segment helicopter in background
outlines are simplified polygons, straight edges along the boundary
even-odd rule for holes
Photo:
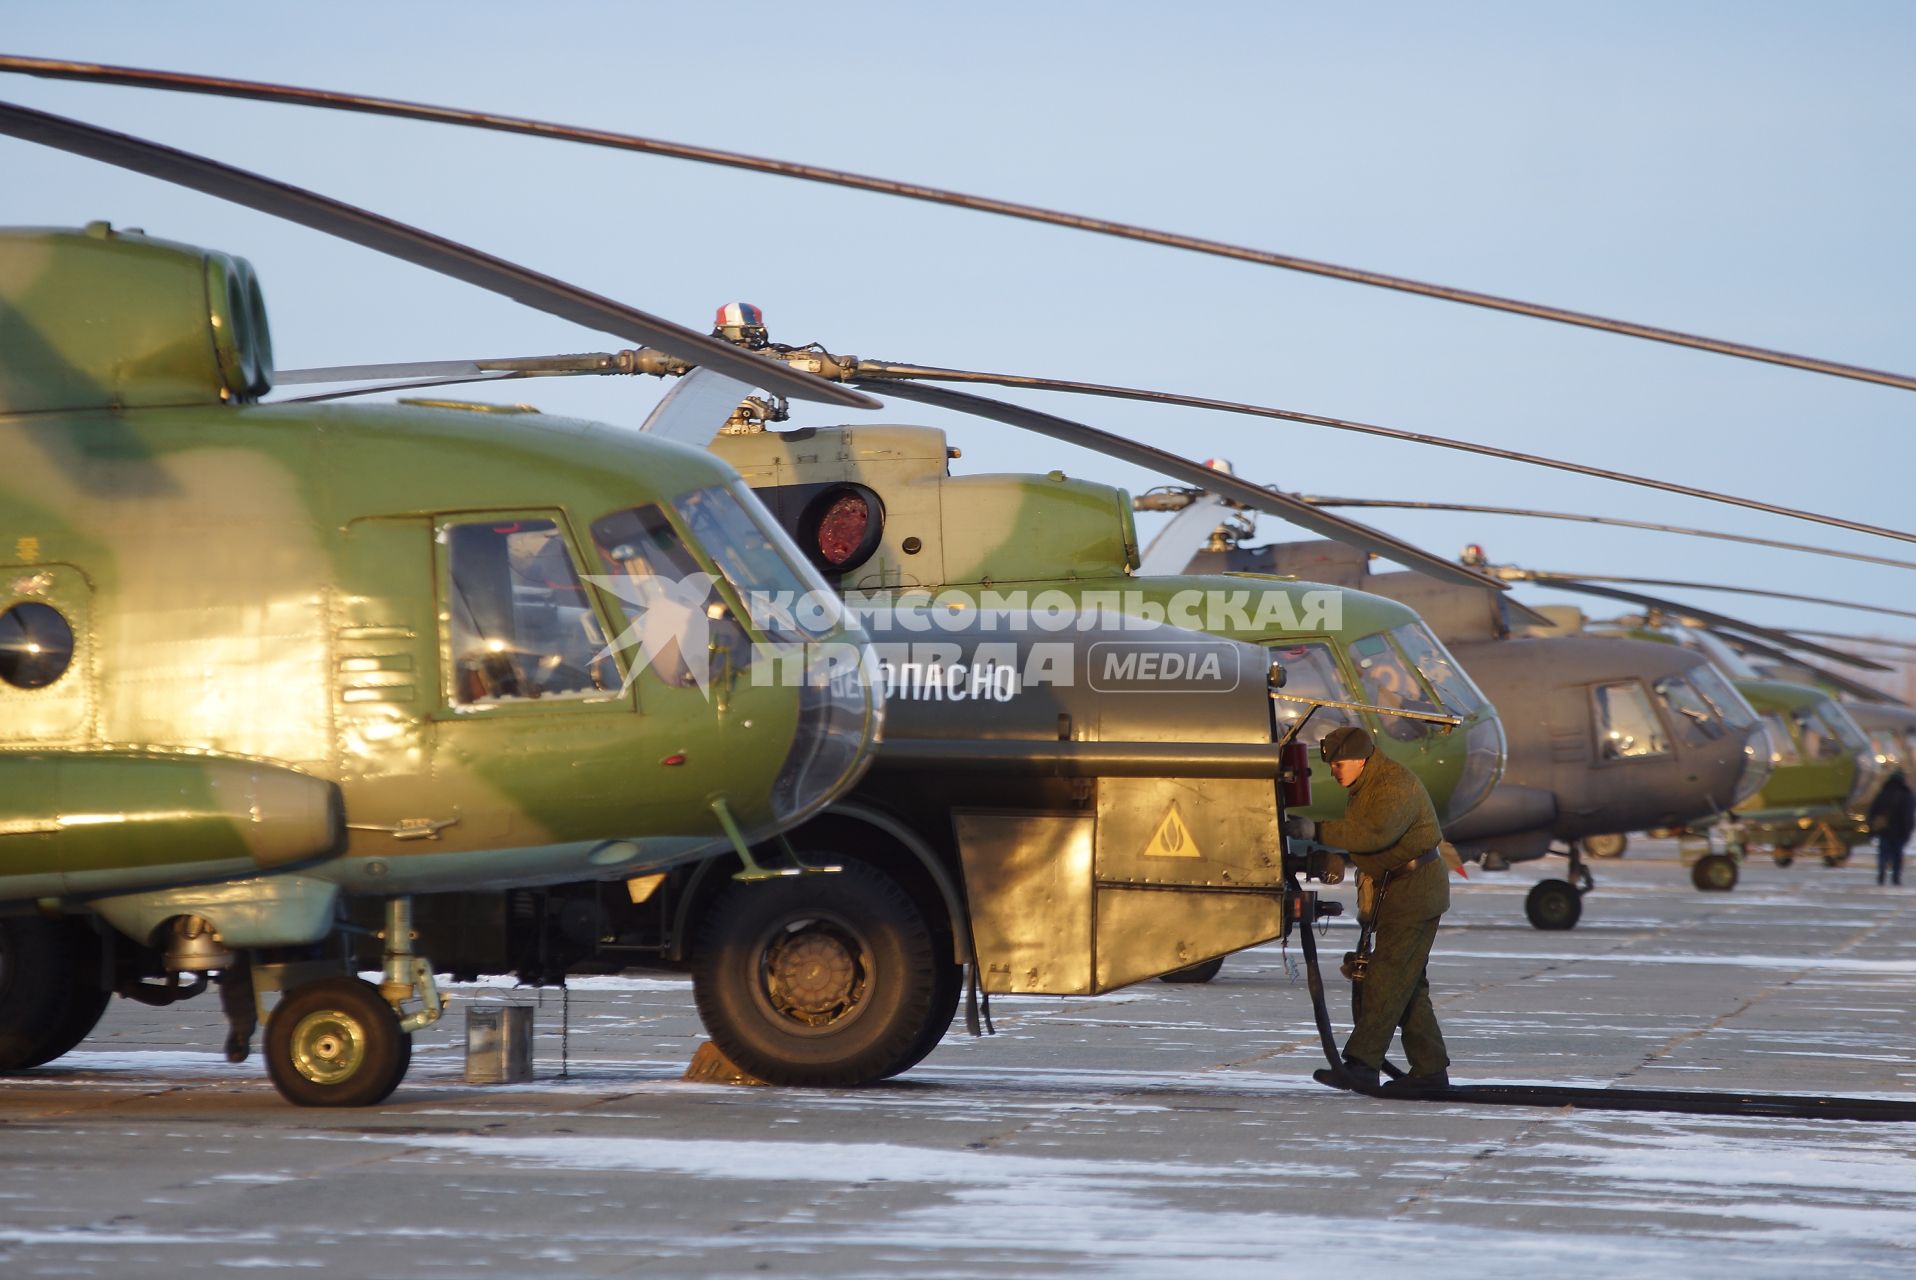
[[[1373,574],[1365,555],[1329,542],[1247,545],[1244,521],[1213,525],[1213,534],[1191,555],[1191,533],[1218,516],[1202,495],[1187,496],[1199,516],[1180,533],[1168,527],[1152,550],[1171,559],[1186,554],[1192,570],[1295,573],[1387,595],[1417,607],[1498,709],[1511,737],[1509,766],[1488,799],[1459,821],[1445,821],[1445,833],[1465,857],[1493,865],[1559,853],[1568,859],[1571,879],[1542,881],[1526,896],[1525,915],[1537,929],[1571,929],[1581,917],[1581,897],[1595,886],[1581,844],[1592,836],[1678,824],[1726,811],[1759,788],[1767,771],[1767,754],[1757,751],[1757,715],[1699,654],[1675,655],[1643,640],[1563,633],[1547,614],[1544,627],[1511,618],[1502,599],[1489,591],[1432,582],[1407,573]],[[1387,672],[1365,673],[1366,689],[1386,693]]]
[[[830,677],[829,663],[863,664],[870,646],[855,621],[829,611],[806,627],[749,610],[754,595],[824,589],[807,563],[725,465],[703,451],[495,406],[266,407],[273,355],[262,294],[246,261],[97,224],[80,231],[0,231],[0,534],[0,1030],[0,1071],[53,1062],[87,1036],[114,992],[160,1006],[199,994],[218,973],[234,1061],[247,1054],[260,994],[280,993],[266,1021],[265,1065],[281,1095],[300,1105],[367,1105],[389,1096],[410,1063],[411,1034],[444,1011],[431,964],[413,949],[415,894],[638,874],[755,841],[803,821],[856,781],[870,762],[881,716],[867,688]],[[715,674],[681,643],[646,656],[606,641],[639,622],[635,598],[606,586],[665,575],[699,585],[696,609],[726,650]],[[846,394],[603,298],[594,307],[606,327],[803,395]],[[354,897],[382,903],[378,986],[354,976],[337,914]],[[511,273],[517,294],[567,308],[577,291],[472,253],[468,273]],[[799,659],[803,678],[780,685],[749,678],[755,644]]]
[[[1889,774],[1909,759],[1906,734],[1916,723],[1916,712],[1883,702],[1839,702],[1831,690],[1881,697],[1869,688],[1829,670],[1773,657],[1759,665],[1743,648],[1748,639],[1723,634],[1700,621],[1661,611],[1608,624],[1608,630],[1687,648],[1708,655],[1716,665],[1732,673],[1734,684],[1761,716],[1772,768],[1763,786],[1736,808],[1739,843],[1766,842],[1777,865],[1788,866],[1799,856],[1817,857],[1828,866],[1842,865],[1854,845],[1867,839],[1867,809]],[[1733,852],[1707,854],[1692,870],[1698,888],[1717,890],[1733,889],[1738,877]],[[1875,728],[1863,728],[1864,716]]]

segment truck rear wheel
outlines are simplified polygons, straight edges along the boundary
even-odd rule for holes
[[[1161,982],[1173,984],[1205,984],[1213,980],[1222,969],[1226,957],[1216,957],[1159,976]]]
[[[727,886],[707,907],[697,932],[693,971],[695,1000],[709,1035],[733,1062],[764,1081],[779,1085],[838,1087],[868,1084],[903,1071],[930,1052],[949,1025],[959,989],[954,962],[939,953],[921,909],[890,875],[867,863],[841,858],[841,871]],[[800,855],[829,862],[831,855]]]
[[[78,1045],[94,1028],[111,996],[102,986],[100,940],[81,919],[16,918],[0,920],[0,1072],[26,1070],[57,1059]]]

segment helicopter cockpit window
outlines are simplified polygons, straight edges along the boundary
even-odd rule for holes
[[[1861,754],[1869,750],[1868,735],[1848,712],[1839,704],[1833,702],[1824,704],[1819,709],[1819,715],[1844,746],[1848,754]]]
[[[1599,758],[1603,760],[1626,760],[1668,755],[1670,747],[1665,731],[1642,684],[1637,680],[1595,685],[1593,691]]]
[[[743,599],[750,617],[772,641],[793,642],[826,637],[839,625],[842,612],[838,596],[801,555],[760,504],[742,485],[731,487],[714,486],[681,495],[672,502],[675,510]]]
[[[599,581],[616,598],[626,624],[622,639],[626,664],[641,662],[667,684],[680,689],[700,685],[711,675],[714,657],[725,654],[735,672],[751,662],[750,638],[725,607],[711,575],[702,568],[681,534],[659,505],[650,504],[613,513],[593,523],[592,532],[605,577]],[[703,658],[696,672],[690,659]]]
[[[1789,723],[1781,713],[1767,712],[1761,715],[1770,747],[1772,765],[1791,765],[1799,763],[1800,759]]]
[[[64,616],[51,606],[35,600],[13,605],[0,614],[0,680],[13,687],[32,690],[47,687],[59,679],[70,666],[74,648],[74,634]]]
[[[1850,753],[1839,734],[1817,711],[1816,707],[1806,707],[1791,711],[1790,715],[1797,727],[1803,758],[1813,761],[1838,759]]]
[[[1658,679],[1653,686],[1656,693],[1674,715],[1679,725],[1688,724],[1701,739],[1712,740],[1719,738],[1725,733],[1725,727],[1714,706],[1687,680],[1679,675]]]
[[[1286,682],[1281,692],[1287,695],[1347,702],[1356,701],[1339,669],[1332,648],[1326,643],[1313,642],[1286,646],[1271,646],[1270,653],[1286,671]],[[1286,729],[1309,716],[1308,722],[1297,740],[1314,749],[1331,730],[1352,724],[1351,713],[1335,707],[1313,708],[1307,704],[1276,698],[1273,706],[1281,728]]]
[[[541,519],[494,519],[449,525],[443,530],[448,553],[453,701],[459,705],[478,706],[533,699],[590,697],[619,689],[619,675],[602,656],[606,643],[568,551],[567,539],[553,521]]]
[[[1487,700],[1455,660],[1422,622],[1410,622],[1395,628],[1389,633],[1396,641],[1410,661],[1434,689],[1445,705],[1445,709],[1467,717],[1486,705]]]
[[[1694,668],[1687,677],[1728,725],[1736,729],[1745,729],[1757,721],[1754,711],[1728,680],[1712,664]]]
[[[1433,713],[1442,711],[1408,664],[1382,633],[1358,639],[1350,644],[1350,653],[1364,687],[1365,700],[1383,708]],[[1383,716],[1380,723],[1384,733],[1399,740],[1414,741],[1424,738],[1432,731],[1430,723],[1397,716]]]

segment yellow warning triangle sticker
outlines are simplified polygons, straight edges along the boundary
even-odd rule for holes
[[[1146,857],[1198,858],[1202,856],[1194,838],[1178,812],[1177,804],[1173,803],[1156,830],[1144,853]]]

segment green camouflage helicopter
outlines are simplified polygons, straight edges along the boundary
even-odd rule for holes
[[[830,662],[858,666],[870,649],[855,620],[826,613],[803,625],[749,611],[754,594],[825,590],[817,575],[728,467],[708,453],[576,421],[459,408],[259,406],[274,364],[259,286],[244,260],[95,225],[80,231],[0,232],[0,668],[0,1071],[53,1061],[85,1037],[114,991],[158,1005],[195,995],[219,971],[236,1061],[251,1039],[256,993],[282,993],[266,1023],[266,1065],[282,1095],[304,1105],[359,1105],[383,1099],[405,1074],[413,1031],[438,1019],[445,1004],[412,944],[413,894],[633,874],[750,843],[804,820],[857,780],[870,760],[881,717],[863,683],[828,679]],[[508,286],[517,296],[801,396],[847,393],[608,301],[439,240],[433,252],[400,255]],[[711,653],[672,643],[643,655],[614,641],[644,616],[622,583],[669,578],[690,585]],[[337,916],[346,896],[384,902],[381,986],[353,977]],[[113,134],[90,140],[218,187],[245,176]],[[754,644],[801,658],[801,680],[768,684],[748,678]]]

